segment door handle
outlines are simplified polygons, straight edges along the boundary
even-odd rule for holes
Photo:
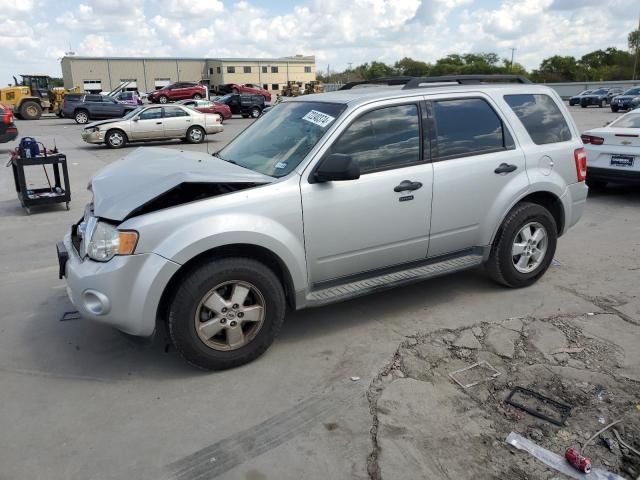
[[[162,124],[162,122],[156,122],[157,126],[158,125]]]
[[[418,182],[413,182],[409,180],[404,180],[398,185],[394,188],[395,193],[396,192],[400,192],[405,191],[416,190],[420,189],[423,185],[422,183]]]
[[[512,164],[502,163],[493,171],[497,174],[504,174],[512,172],[516,170],[517,166]]]

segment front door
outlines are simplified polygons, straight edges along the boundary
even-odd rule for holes
[[[430,102],[434,123],[432,149],[434,183],[429,253],[430,257],[488,245],[506,209],[527,190],[529,183],[525,165],[525,157],[520,146],[516,144],[496,105],[488,99],[473,93],[452,98],[444,96]]]
[[[301,180],[305,242],[309,279],[312,284],[426,258],[427,251],[432,187],[432,166],[425,157],[421,133],[422,113],[420,102],[371,109],[363,113],[350,123],[325,155],[337,153],[350,156],[360,164],[361,176],[358,180],[310,183],[307,171]]]
[[[145,110],[138,115],[135,119],[131,121],[131,138],[134,140],[155,139],[164,137],[164,133],[162,107],[153,107]]]

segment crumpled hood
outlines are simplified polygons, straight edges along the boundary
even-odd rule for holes
[[[122,221],[133,211],[162,194],[184,183],[253,183],[262,184],[274,182],[274,178],[253,171],[224,161],[205,153],[181,151],[156,147],[142,147],[99,171],[89,183],[94,195],[94,216],[117,221]]]
[[[115,119],[111,119],[93,122],[88,124],[84,127],[85,129],[90,128],[96,127],[101,125],[119,122],[123,121],[123,119],[121,118],[117,118]]]

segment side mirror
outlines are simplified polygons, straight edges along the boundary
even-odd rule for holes
[[[331,181],[337,181],[354,180],[360,178],[360,171],[359,164],[349,155],[334,153],[323,159],[313,176],[315,182],[320,183]]]
[[[610,121],[607,121],[603,126],[605,127],[609,125],[609,124],[613,122]]]
[[[134,122],[138,122],[139,121],[139,117],[137,116],[134,118],[133,119]]]

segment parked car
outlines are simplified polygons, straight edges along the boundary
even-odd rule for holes
[[[574,96],[569,99],[569,104],[570,106],[579,105],[582,96],[590,94],[593,90],[585,90]]]
[[[112,97],[96,94],[67,94],[63,99],[61,111],[64,118],[73,118],[79,124],[85,124],[92,120],[117,118],[121,118],[136,108],[136,106],[120,103]]]
[[[580,104],[582,108],[586,108],[588,106],[593,105],[597,106],[601,108],[608,103],[608,97],[609,89],[605,88],[601,88],[592,91],[588,94],[582,95],[580,99]]]
[[[223,123],[223,121],[232,117],[231,110],[228,105],[207,100],[195,100],[192,99],[188,100],[183,100],[176,103],[193,108],[202,113],[214,114],[220,116],[220,123]]]
[[[220,103],[226,105],[230,108],[232,114],[241,115],[246,118],[250,117],[257,118],[261,115],[265,107],[264,97],[261,95],[235,94],[226,94],[217,101]]]
[[[163,104],[174,101],[192,98],[193,99],[202,99],[207,97],[207,90],[204,85],[194,82],[177,82],[161,89],[155,91],[148,94],[147,98],[150,102]]]
[[[0,103],[0,143],[6,143],[16,139],[18,135],[18,130],[14,122],[14,116],[10,108]]]
[[[405,87],[375,87],[296,97],[275,107],[215,154],[143,148],[105,168],[90,181],[92,196],[84,217],[57,246],[60,275],[66,277],[70,298],[83,317],[110,324],[133,335],[148,336],[166,328],[175,347],[192,365],[216,370],[241,365],[261,355],[276,337],[287,311],[331,303],[484,264],[491,278],[508,287],[527,287],[542,277],[554,257],[557,239],[580,219],[587,199],[585,151],[575,124],[554,89],[529,83],[484,85],[461,75],[455,84],[424,86],[425,82],[443,82],[437,78],[409,80]],[[474,80],[496,78],[473,75]]]
[[[617,112],[620,110],[629,110],[637,107],[639,102],[633,100],[640,95],[640,87],[634,87],[627,90],[621,95],[614,97],[610,105],[612,112]]]
[[[220,85],[218,88],[219,93],[226,94],[232,93],[239,94],[253,94],[262,95],[266,102],[271,102],[272,97],[270,93],[259,85],[249,83],[247,84],[228,84]]]
[[[136,92],[132,91],[124,91],[117,94],[113,97],[117,102],[137,106],[142,105],[142,100]]]
[[[104,144],[111,148],[121,148],[129,142],[174,139],[178,138],[191,143],[199,143],[203,142],[207,134],[214,134],[224,131],[217,114],[203,114],[191,108],[179,105],[169,106],[148,106],[140,107],[121,119],[91,123],[82,130],[82,137],[85,142],[95,144]]]
[[[611,88],[608,90],[607,99],[607,103],[611,104],[611,100],[616,96],[620,95],[624,93],[624,89],[615,87],[617,88]]]
[[[632,110],[618,118],[606,126],[587,131],[582,134],[582,140],[585,145],[587,157],[587,184],[592,188],[603,188],[608,182],[640,185],[640,110]]]

